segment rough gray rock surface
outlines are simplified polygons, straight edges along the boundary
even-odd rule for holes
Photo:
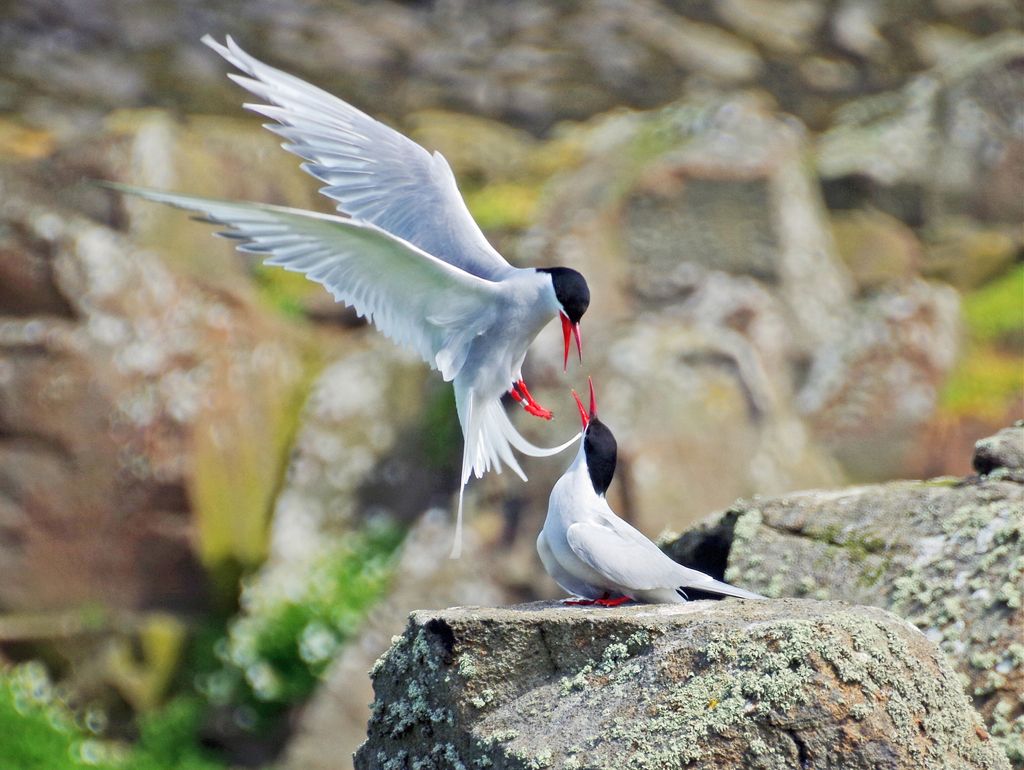
[[[355,757],[358,770],[505,768],[756,768],[760,770],[875,768],[1008,768],[1007,760],[988,737],[945,658],[915,628],[880,609],[810,601],[741,602],[728,600],[677,605],[639,605],[604,611],[541,603],[501,609],[465,608],[413,613],[406,631],[373,669],[376,697],[367,740]]]
[[[974,469],[983,475],[999,471],[1007,475],[1011,475],[1018,481],[1024,481],[1024,421],[1019,421],[1013,426],[999,431],[996,435],[979,440],[976,444],[972,462]]]
[[[1024,766],[1024,486],[1004,467],[984,477],[895,482],[830,491],[810,491],[740,503],[667,546],[668,552],[680,561],[714,570],[705,560],[717,561],[727,580],[770,596],[806,596],[882,606],[909,620],[943,649],[962,678],[995,739],[1014,761]],[[1016,427],[1000,433],[1001,440],[1022,432]]]

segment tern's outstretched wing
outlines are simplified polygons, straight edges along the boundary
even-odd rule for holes
[[[459,192],[451,168],[440,153],[431,154],[411,140],[336,97],[293,76],[265,64],[246,53],[228,36],[224,46],[207,35],[202,41],[249,77],[233,74],[228,76],[258,97],[268,101],[270,105],[246,104],[247,108],[278,122],[265,126],[287,140],[283,148],[307,160],[301,168],[327,184],[320,191],[338,202],[338,210],[373,224],[443,260],[479,277],[495,279],[512,268],[490,245],[471,216]]]
[[[469,274],[368,223],[336,216],[262,204],[228,202],[112,184],[106,186],[197,213],[207,221],[228,227],[224,235],[240,241],[239,249],[265,256],[265,263],[305,274],[307,278],[325,286],[337,300],[351,306],[393,341],[414,350],[447,380],[452,380],[463,366],[471,341],[495,321],[498,284]]]
[[[636,591],[649,591],[659,589],[675,590],[689,588],[741,598],[756,599],[764,598],[759,595],[714,579],[707,575],[674,562],[644,535],[612,513],[613,518],[603,517],[600,523],[576,522],[567,529],[566,536],[571,549],[582,561],[617,584]]]

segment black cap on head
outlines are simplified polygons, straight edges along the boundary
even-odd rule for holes
[[[613,478],[616,466],[617,456],[617,443],[610,429],[594,416],[589,422],[585,430],[584,445],[588,471],[595,491],[600,495],[605,494]]]
[[[578,271],[564,267],[552,267],[550,268],[537,268],[541,272],[546,272],[550,274],[556,297],[570,321],[577,325],[589,306],[590,298],[590,291],[585,279]]]

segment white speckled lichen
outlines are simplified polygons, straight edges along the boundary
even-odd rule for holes
[[[407,767],[431,767],[443,756],[435,747],[447,744],[465,767],[552,768],[620,767],[624,770],[731,767],[789,770],[800,756],[823,757],[840,750],[868,767],[883,754],[910,765],[997,770],[1005,768],[966,701],[953,674],[922,635],[884,611],[810,602],[729,602],[618,609],[599,613],[555,607],[545,610],[450,610],[436,618],[416,612],[410,629],[376,677],[378,696],[387,691],[389,707],[374,709],[369,742],[356,757],[359,770],[379,766],[365,763],[370,751],[407,752]],[[756,764],[728,764],[726,758],[756,756]],[[437,708],[448,708],[453,721],[431,717]],[[471,678],[459,675],[469,659],[473,661]],[[435,667],[418,656],[432,654]]]
[[[1012,760],[1024,767],[1024,666],[1016,648],[1024,630],[1024,487],[994,472],[976,481],[898,482],[831,492],[808,492],[733,508],[738,515],[726,579],[765,594],[827,597],[880,605],[908,619],[949,656],[989,726],[989,733]]]

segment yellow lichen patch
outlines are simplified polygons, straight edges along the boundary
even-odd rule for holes
[[[266,554],[269,522],[274,499],[285,469],[288,451],[297,428],[302,406],[319,363],[310,350],[299,367],[282,360],[272,362],[275,352],[271,345],[252,351],[253,357],[266,357],[259,368],[241,368],[224,361],[214,376],[222,385],[215,388],[203,418],[198,420],[193,435],[193,472],[189,489],[198,534],[197,551],[214,578],[233,579],[232,574],[217,575],[227,564],[249,569],[259,563]]]
[[[942,391],[941,404],[943,413],[959,416],[970,416],[997,421],[1004,418],[1015,400],[1024,395],[1024,358],[984,347],[979,347],[969,351],[955,370]]]
[[[0,160],[9,158],[27,160],[37,160],[48,156],[55,150],[55,139],[49,132],[23,126],[15,122],[6,120],[0,120]]]
[[[507,183],[489,185],[466,194],[467,206],[482,229],[525,229],[532,222],[540,192],[537,187],[521,184]]]
[[[474,181],[503,181],[523,176],[529,166],[529,156],[539,142],[526,132],[486,118],[437,110],[426,110],[410,116],[411,136],[429,150],[442,152],[453,169],[462,188]]]
[[[148,711],[159,705],[176,670],[186,637],[186,630],[182,622],[173,616],[163,613],[155,613],[145,619],[138,633],[138,639],[141,650],[141,661],[134,655],[129,640],[121,638],[114,641],[108,651],[107,666],[112,683],[137,712]]]

